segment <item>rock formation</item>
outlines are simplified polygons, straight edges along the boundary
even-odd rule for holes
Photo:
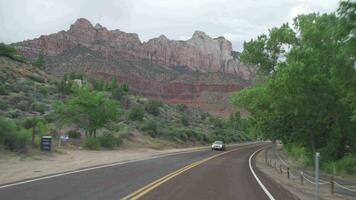
[[[239,63],[232,46],[231,42],[222,37],[212,38],[200,31],[196,31],[190,39],[185,41],[175,40],[170,40],[163,35],[145,42],[141,42],[137,34],[124,32],[119,30],[109,30],[99,24],[93,26],[88,20],[81,18],[71,25],[69,31],[63,31],[34,39],[21,42],[14,44],[21,53],[27,57],[36,58],[40,53],[45,56],[47,70],[57,76],[72,71],[77,71],[92,77],[109,79],[113,76],[117,76],[121,81],[129,83],[130,87],[142,94],[176,103],[180,102],[194,104],[202,104],[207,103],[210,95],[217,97],[215,103],[226,105],[228,93],[239,89],[247,85],[254,76],[254,70]],[[195,73],[208,73],[210,78],[215,80],[198,80]]]

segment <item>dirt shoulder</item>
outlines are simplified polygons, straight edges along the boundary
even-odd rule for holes
[[[256,159],[256,165],[259,171],[260,171],[266,176],[272,179],[276,182],[282,187],[289,191],[294,195],[303,200],[315,199],[314,192],[315,186],[311,184],[306,181],[302,185],[300,181],[300,177],[290,177],[288,180],[286,171],[282,170],[282,174],[278,165],[277,168],[269,166],[265,162],[265,151],[263,150],[257,154]],[[338,194],[331,195],[330,187],[320,187],[320,199],[325,200],[355,200],[355,197],[351,197]]]

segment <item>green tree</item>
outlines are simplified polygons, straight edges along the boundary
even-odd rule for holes
[[[35,144],[35,139],[36,135],[41,135],[47,132],[48,128],[48,126],[46,121],[40,118],[34,116],[29,118],[28,118],[23,121],[23,127],[26,129],[31,129],[32,134],[31,139],[31,143],[33,147]]]
[[[13,58],[17,53],[17,52],[16,48],[10,45],[7,45],[3,43],[0,43],[0,56],[5,56],[11,58]]]
[[[354,134],[356,127],[353,118],[355,111],[355,98],[356,78],[354,42],[355,37],[354,30],[355,24],[348,19],[354,17],[355,4],[349,1],[340,5],[339,13],[299,15],[294,21],[294,29],[289,28],[286,24],[279,28],[274,28],[270,30],[268,35],[261,35],[257,39],[244,43],[244,50],[241,55],[241,60],[246,63],[258,66],[259,73],[266,77],[264,82],[252,86],[232,95],[230,99],[233,104],[239,107],[243,107],[251,113],[251,118],[264,136],[271,139],[280,139],[286,144],[294,144],[305,147],[309,152],[321,151],[323,155],[323,159],[328,160],[340,159],[347,154],[346,146],[356,151]]]
[[[73,96],[68,98],[62,103],[57,103],[55,107],[55,111],[61,116],[63,121],[71,124],[75,124],[76,126],[85,130],[86,135],[88,135],[96,137],[96,130],[105,126],[109,122],[116,119],[119,114],[119,108],[116,101],[111,100],[101,93],[96,91],[91,91],[87,88],[83,88],[79,90]]]
[[[43,53],[40,53],[38,57],[33,63],[33,65],[40,69],[44,69],[45,65],[45,63]]]
[[[144,110],[140,107],[134,107],[129,113],[128,119],[129,118],[131,120],[138,121],[142,121],[144,116]]]
[[[160,114],[160,109],[163,105],[162,102],[154,100],[150,100],[146,102],[144,106],[146,111],[151,114],[157,116]]]

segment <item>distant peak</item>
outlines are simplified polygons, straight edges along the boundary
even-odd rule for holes
[[[100,24],[98,23],[93,27],[96,29],[102,29],[104,27]]]
[[[208,36],[202,31],[195,31],[192,37],[192,39],[197,39],[201,38],[202,39],[209,38],[209,36]]]
[[[80,18],[76,20],[74,24],[72,24],[70,29],[72,29],[78,27],[93,27],[90,21],[84,18]]]
[[[159,36],[159,39],[164,40],[169,40],[166,36],[162,34],[162,35]]]

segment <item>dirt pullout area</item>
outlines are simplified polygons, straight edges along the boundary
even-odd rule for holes
[[[134,149],[124,149],[105,151],[75,150],[62,150],[58,153],[40,153],[37,155],[25,156],[5,151],[0,151],[0,185],[2,184],[9,183],[31,178],[57,173],[74,170],[87,167],[125,161],[148,158],[155,156],[186,151],[202,149],[204,147],[195,147],[193,148],[158,150],[144,148]]]
[[[302,200],[310,200],[315,199],[314,193],[315,189],[315,185],[309,184],[306,180],[302,186],[299,177],[295,177],[288,179],[286,172],[282,171],[282,174],[277,166],[277,169],[266,164],[265,161],[265,151],[263,150],[257,154],[256,159],[256,165],[259,171],[261,171],[263,174],[272,179],[284,188]],[[337,194],[331,195],[329,187],[320,187],[320,200],[355,200],[355,198]]]

